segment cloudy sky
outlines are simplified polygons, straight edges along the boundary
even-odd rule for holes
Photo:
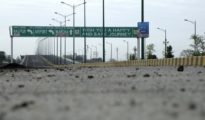
[[[205,7],[204,9],[205,1],[203,0],[145,0],[145,21],[150,21],[150,37],[146,41],[147,44],[153,43],[155,46],[156,53],[158,57],[162,57],[162,52],[164,48],[163,42],[164,40],[164,33],[156,28],[158,27],[163,28],[167,30],[167,36],[169,44],[173,46],[175,56],[179,56],[181,51],[188,48],[191,43],[190,37],[194,32],[194,25],[188,22],[183,21],[185,18],[190,20],[197,21],[197,34],[205,36],[204,31],[205,33]],[[64,14],[72,14],[72,9],[60,3],[62,0],[0,0],[0,16],[1,20],[0,25],[0,51],[6,51],[7,54],[10,54],[10,49],[9,26],[16,25],[47,26],[50,24],[59,25],[50,19],[54,18],[62,20],[64,19],[59,16],[54,14],[55,11]],[[126,26],[133,27],[137,26],[137,22],[141,21],[141,0],[105,0],[106,26]],[[102,0],[87,0],[87,26],[102,26]],[[15,56],[27,54],[35,54],[36,42],[37,38],[14,38],[14,52]],[[137,40],[135,39],[126,38],[122,39],[118,38],[114,39],[107,38],[106,41],[113,44],[113,57],[116,58],[116,48],[119,48],[120,59],[122,60],[126,58],[126,45],[123,40],[129,41],[130,52],[133,52],[133,47],[137,45]],[[83,6],[79,6],[76,11],[76,26],[83,26]],[[102,55],[102,47],[98,44],[102,44],[102,39],[94,39],[88,38],[88,45],[92,46],[97,46],[98,48],[99,55]],[[76,50],[80,52],[83,47],[83,39],[76,39],[77,47],[76,45]],[[72,38],[69,38],[67,42],[67,51],[71,53],[72,51]],[[75,4],[82,3],[84,0],[65,0],[63,1],[71,4]],[[110,46],[106,44],[107,58],[111,55],[109,54]],[[72,15],[68,24],[68,26],[72,26]]]

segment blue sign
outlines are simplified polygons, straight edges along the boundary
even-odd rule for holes
[[[149,36],[149,22],[138,22],[138,26],[140,33],[140,35],[139,36],[143,38],[148,38]]]

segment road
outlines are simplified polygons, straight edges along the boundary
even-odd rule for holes
[[[44,57],[37,55],[26,55],[23,60],[22,59],[21,65],[23,65],[27,67],[33,67],[35,68],[48,67],[52,65],[48,63],[49,62],[42,58]]]
[[[205,69],[204,67],[185,67],[184,72],[178,72],[176,67],[124,67],[102,68],[94,68],[90,67],[86,68],[71,67],[63,69],[28,69],[0,70],[0,120],[205,120]]]

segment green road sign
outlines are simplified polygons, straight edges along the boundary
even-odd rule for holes
[[[95,37],[95,38],[104,36],[103,35],[103,28],[101,27],[86,27],[86,29],[83,28],[85,27],[74,27],[76,28],[70,27],[61,27],[35,26],[12,26],[12,36],[15,37],[58,37],[56,36],[63,37],[72,37],[75,35],[75,37],[85,37],[83,36],[90,37]],[[138,33],[138,28],[136,27],[105,27],[105,37],[118,38],[123,38],[121,37],[128,38],[136,38]],[[75,32],[73,32],[74,30]],[[74,34],[72,33],[76,33]]]

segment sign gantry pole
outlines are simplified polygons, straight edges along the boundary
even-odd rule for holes
[[[9,32],[11,40],[11,55],[10,62],[13,63],[13,40],[12,29],[13,28],[9,27]]]
[[[103,1],[103,62],[105,62],[105,9],[104,11],[105,5],[104,0]]]
[[[141,39],[141,59],[144,59],[145,57],[144,52],[145,54],[144,50],[145,52],[145,39],[143,36]],[[143,24],[144,20],[144,0],[141,0],[141,21]]]

